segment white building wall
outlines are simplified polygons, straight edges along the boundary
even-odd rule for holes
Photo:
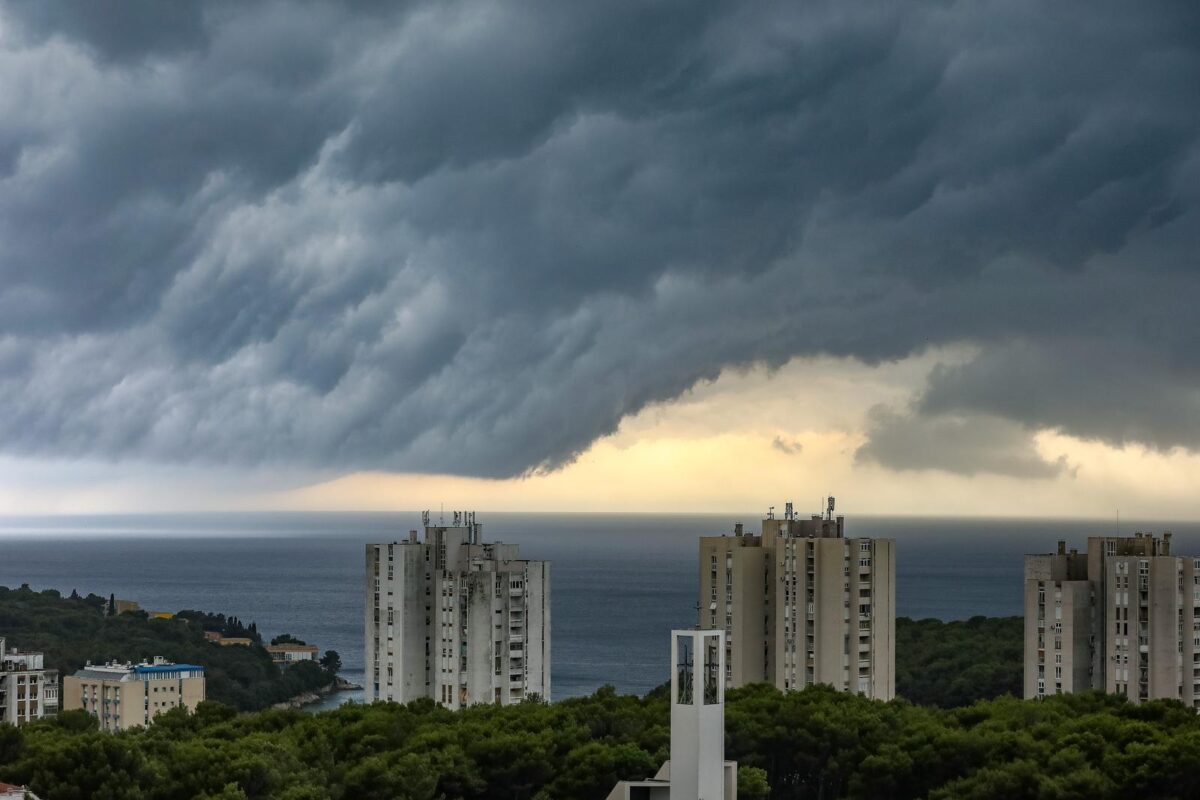
[[[0,637],[0,723],[18,725],[38,720],[57,713],[60,701],[57,671],[44,669],[44,655],[40,653],[26,653],[7,649],[5,637]]]
[[[516,545],[482,545],[480,525],[467,524],[455,527],[426,526],[424,542],[418,542],[414,533],[407,542],[367,546],[364,629],[368,700],[408,701],[427,696],[451,709],[478,703],[517,702],[532,694],[550,697],[549,564],[518,560]]]
[[[527,593],[525,658],[526,662],[526,696],[536,694],[548,701],[552,696],[551,673],[551,603],[550,564],[543,561],[528,562],[526,574]]]

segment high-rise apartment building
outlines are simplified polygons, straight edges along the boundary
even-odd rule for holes
[[[407,541],[366,545],[365,622],[366,699],[406,702],[426,696],[451,709],[478,703],[512,704],[534,695],[550,699],[551,626],[549,562],[520,560],[517,545],[482,542],[482,526],[471,512],[454,512],[451,525],[430,524],[428,511],[423,515],[424,540],[419,542],[417,531],[411,531]]]
[[[1024,694],[1028,698],[1093,689],[1125,695],[1134,703],[1150,699],[1178,699],[1200,709],[1200,558],[1171,556],[1171,533],[1164,533],[1161,538],[1139,532],[1134,537],[1089,537],[1085,555],[1059,541],[1056,553],[1025,556],[1024,604],[1025,612]]]
[[[879,699],[891,699],[895,692],[895,581],[894,540],[844,537],[844,516],[834,517],[832,497],[825,514],[803,519],[795,515],[789,502],[781,519],[769,512],[759,535],[745,533],[739,523],[731,535],[700,537],[699,627],[725,630],[725,680],[729,687],[768,681],[784,691],[821,683]]]
[[[37,652],[22,652],[15,648],[7,649],[5,637],[0,637],[0,723],[21,725],[57,714],[59,706],[58,671],[45,669],[43,653]]]
[[[112,662],[101,665],[88,665],[63,679],[63,709],[81,709],[88,712],[98,720],[100,730],[114,732],[152,724],[157,715],[181,706],[193,712],[205,697],[206,686],[203,667],[169,662],[159,656],[152,661],[136,664]]]

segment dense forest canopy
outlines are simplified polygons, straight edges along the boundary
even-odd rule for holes
[[[161,656],[175,662],[204,665],[207,697],[241,710],[260,710],[303,693],[330,685],[335,673],[311,662],[302,662],[282,670],[272,662],[253,623],[244,624],[236,618],[199,611],[182,611],[172,619],[149,618],[144,612],[128,612],[118,615],[108,615],[109,600],[96,595],[63,597],[57,590],[35,591],[26,586],[15,589],[0,587],[0,636],[6,637],[10,647],[44,651],[48,666],[68,675],[87,663],[102,663],[110,660],[135,661]],[[220,646],[204,640],[203,630],[216,630],[228,635],[252,639],[252,646]]]
[[[663,696],[626,697],[604,688],[593,695],[550,704],[532,702],[510,707],[478,706],[452,713],[432,703],[353,705],[317,715],[277,710],[241,715],[222,705],[205,702],[194,716],[172,710],[149,728],[113,734],[95,732],[91,718],[74,711],[23,729],[0,726],[0,780],[28,784],[42,796],[56,800],[170,800],[250,798],[368,800],[455,798],[509,800],[602,800],[618,779],[649,777],[669,753],[669,709]],[[867,798],[1169,798],[1194,796],[1200,760],[1200,718],[1173,700],[1131,705],[1119,697],[1089,694],[1028,701],[1005,698],[953,709],[874,701],[820,687],[784,694],[763,684],[729,692],[726,719],[727,756],[740,762],[741,800],[759,800],[769,786],[772,800]]]
[[[1007,695],[1022,697],[1023,641],[1023,617],[974,617],[965,621],[944,622],[933,619],[915,620],[899,617],[896,622],[896,693],[915,703],[951,707],[966,705],[982,699],[990,699]]]

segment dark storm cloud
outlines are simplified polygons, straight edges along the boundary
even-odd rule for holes
[[[937,371],[912,410],[876,413],[863,457],[889,466],[1047,475],[1062,468],[1038,460],[1027,433],[1042,426],[1112,442],[1195,447],[1200,368],[1192,306],[1198,294],[1200,13],[1193,4],[944,3],[902,8],[890,4],[534,3],[349,4],[296,2],[121,5],[104,13],[62,2],[0,3],[0,447],[10,453],[413,469],[500,476],[561,464],[648,402],[671,398],[724,367],[830,353],[876,363],[952,342],[974,345],[978,360]],[[941,456],[915,446],[925,432],[962,443]],[[1115,374],[1130,378],[1118,391],[1101,391]]]
[[[1069,469],[1065,459],[1049,461],[1041,456],[1028,436],[1014,423],[988,416],[950,417],[929,418],[903,415],[878,405],[870,412],[868,432],[870,440],[856,451],[856,461],[874,463],[896,470],[934,470],[967,475],[989,473],[1021,478],[1052,478]]]
[[[103,3],[76,3],[69,0],[39,0],[35,3],[16,0],[5,9],[20,26],[22,33],[34,41],[40,41],[55,35],[65,35],[86,46],[102,59],[133,59],[156,53],[168,53],[203,45],[207,37],[204,21],[204,3],[200,0],[180,0],[164,3],[153,0],[123,0],[119,8]]]

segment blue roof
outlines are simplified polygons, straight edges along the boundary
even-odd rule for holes
[[[139,665],[133,668],[135,672],[141,674],[147,674],[186,671],[204,671],[202,666],[183,664],[170,664],[168,665]]]

